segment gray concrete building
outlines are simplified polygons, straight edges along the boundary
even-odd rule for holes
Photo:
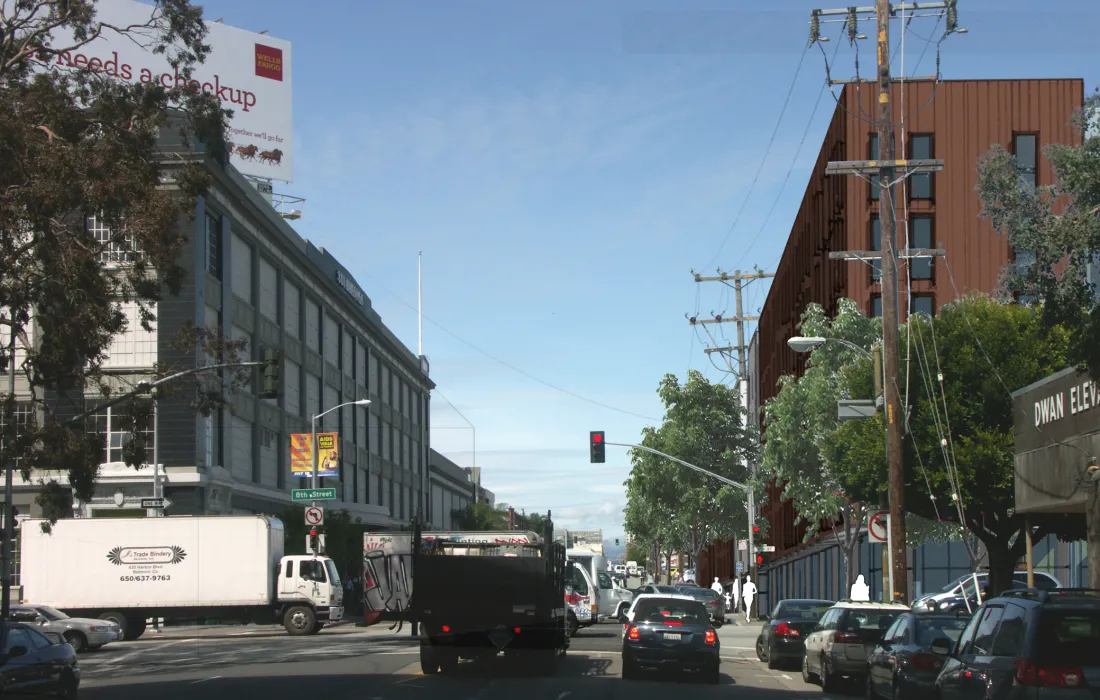
[[[469,472],[433,449],[429,449],[428,491],[428,507],[426,519],[435,529],[450,530],[455,526],[454,512],[465,510],[474,500],[475,484],[471,481]]]
[[[257,370],[251,386],[234,394],[231,406],[210,416],[197,415],[185,392],[159,400],[159,460],[163,466],[163,494],[171,503],[166,514],[282,514],[291,503],[291,489],[309,487],[308,479],[290,475],[290,434],[310,432],[310,417],[345,402],[370,398],[370,407],[348,406],[328,414],[318,424],[318,432],[339,432],[339,476],[322,479],[320,486],[336,488],[337,500],[324,502],[327,508],[345,509],[365,523],[378,526],[400,526],[426,510],[431,382],[427,359],[413,353],[386,327],[350,271],[324,249],[298,235],[255,184],[207,155],[186,151],[178,144],[167,144],[187,157],[202,159],[214,179],[208,193],[196,205],[193,222],[183,223],[188,234],[183,262],[188,274],[181,293],[160,302],[154,331],[142,330],[135,306],[124,306],[130,326],[111,346],[106,369],[131,383],[151,374],[158,361],[181,370],[210,362],[200,351],[181,351],[172,344],[186,323],[218,330],[245,343],[244,359],[262,359],[264,350],[277,349],[282,357],[279,398],[262,400],[255,395],[262,378]],[[127,468],[120,455],[128,432],[118,411],[106,408],[95,416],[104,456],[94,499],[73,505],[75,517],[145,516],[139,499],[153,495],[153,470]],[[16,503],[22,515],[34,515],[38,480],[59,474],[32,474],[29,484],[16,477]],[[105,241],[109,235],[92,216],[87,222],[90,231]],[[109,252],[104,257],[105,265],[125,265]]]

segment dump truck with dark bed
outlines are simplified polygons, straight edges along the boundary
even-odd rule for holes
[[[528,531],[480,532],[367,533],[364,540],[364,598],[368,624],[380,621],[410,621],[419,631],[421,668],[425,675],[456,670],[460,658],[477,659],[505,654],[549,670],[568,647],[569,639],[565,603],[568,562],[562,545]]]

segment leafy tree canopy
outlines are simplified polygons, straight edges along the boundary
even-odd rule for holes
[[[929,520],[960,523],[988,547],[993,588],[1006,586],[1015,563],[1023,551],[1025,537],[1019,537],[1025,518],[1014,514],[1014,450],[1012,390],[1022,387],[1065,367],[1066,332],[1059,327],[1047,327],[1031,309],[1014,304],[1001,304],[986,296],[971,296],[943,306],[934,320],[922,315],[912,316],[903,330],[902,358],[910,357],[907,371],[903,363],[902,376],[911,378],[903,388],[909,408],[904,447],[907,511]],[[826,453],[832,463],[844,466],[843,480],[854,497],[873,500],[887,480],[883,438],[884,426],[880,412],[875,418],[846,422],[829,438]],[[1068,538],[1081,535],[1070,518],[1050,516],[1032,521],[1039,527],[1038,535],[1053,532]]]
[[[1033,263],[1006,268],[1003,281],[1008,292],[1036,296],[1042,301],[1041,318],[1048,327],[1062,326],[1069,338],[1068,361],[1088,370],[1092,377],[1100,379],[1100,310],[1095,283],[1100,245],[1100,91],[1086,99],[1084,109],[1075,119],[1083,141],[1078,145],[1049,144],[1041,151],[1054,170],[1055,182],[1035,188],[1022,179],[1013,155],[1001,146],[995,146],[979,161],[978,190],[983,204],[982,213],[1018,252],[1018,259]]]
[[[0,231],[0,371],[7,373],[14,338],[23,349],[16,358],[17,372],[30,388],[31,419],[16,431],[14,398],[6,394],[3,463],[16,458],[27,476],[34,467],[65,474],[76,498],[91,499],[103,448],[83,421],[85,389],[110,396],[128,390],[102,366],[112,338],[127,328],[121,303],[137,302],[143,326],[152,326],[156,301],[178,292],[185,276],[179,258],[185,242],[183,222],[208,183],[205,169],[195,159],[169,158],[158,152],[158,139],[166,129],[180,129],[186,144],[198,139],[220,154],[228,113],[213,96],[162,86],[159,82],[126,83],[89,68],[64,68],[56,58],[104,35],[123,35],[165,58],[185,77],[209,54],[201,8],[185,0],[157,0],[144,26],[113,27],[98,20],[95,0],[15,0],[0,10]],[[145,452],[142,431],[149,421],[148,402],[133,402],[119,408],[129,410],[133,439],[124,456],[133,467],[143,463]],[[192,328],[180,340],[194,357],[200,348],[221,359],[231,348]],[[65,490],[48,481],[39,499],[49,518],[63,515]],[[196,391],[196,408],[207,411],[223,399],[220,384],[216,391]]]
[[[630,452],[633,466],[630,478],[625,483],[627,491],[626,529],[641,542],[659,542],[666,546],[674,542],[688,547],[696,561],[700,552],[712,542],[733,537],[737,531],[744,534],[747,526],[746,500],[744,491],[657,455],[635,449]],[[660,428],[646,427],[640,444],[670,455],[734,481],[747,484],[751,475],[747,466],[756,455],[756,435],[744,423],[744,412],[738,390],[724,384],[709,382],[700,372],[692,370],[684,384],[674,375],[665,375],[657,390],[666,408]]]

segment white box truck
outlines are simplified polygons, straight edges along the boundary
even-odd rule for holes
[[[284,555],[284,526],[277,518],[266,516],[172,516],[140,519],[87,518],[59,520],[48,533],[43,532],[40,520],[28,519],[21,524],[21,572],[23,602],[51,605],[75,617],[99,618],[120,624],[126,640],[138,639],[145,630],[147,618],[164,617],[166,621],[204,619],[281,623],[291,635],[315,634],[327,623],[342,619],[343,589],[334,561],[322,555]]]

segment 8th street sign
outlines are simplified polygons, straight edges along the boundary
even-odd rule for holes
[[[296,489],[292,490],[292,502],[298,502],[321,500],[336,500],[336,488],[320,488],[318,489]]]

